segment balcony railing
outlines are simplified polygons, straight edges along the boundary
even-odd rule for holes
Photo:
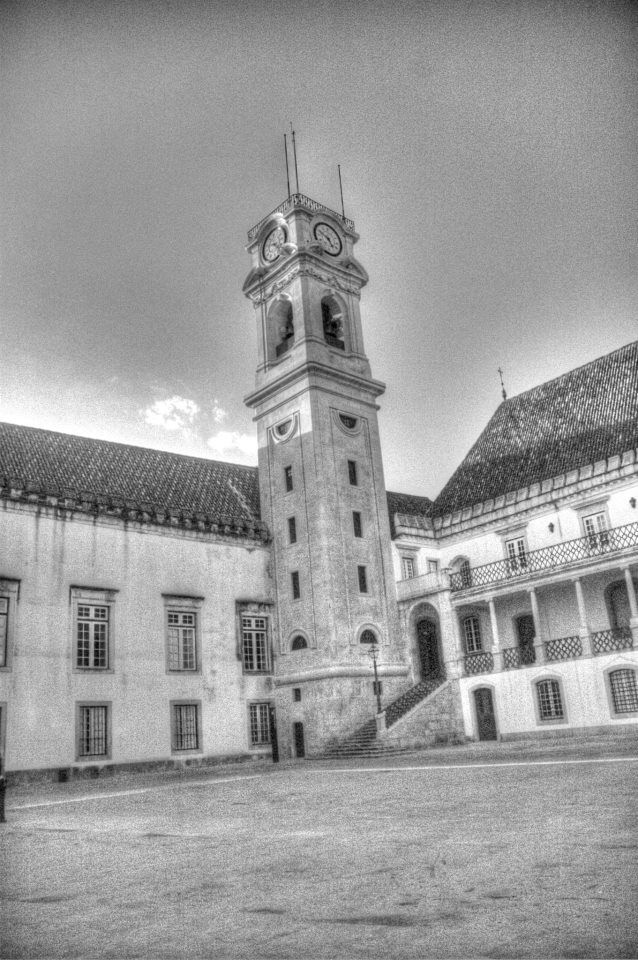
[[[348,229],[354,230],[354,224],[352,220],[340,214],[302,194],[296,193],[291,195],[277,207],[266,217],[261,220],[248,231],[248,237],[251,242],[256,236],[265,222],[276,213],[284,213],[296,206],[301,206],[313,212],[325,212],[336,218],[344,224]]]
[[[545,643],[545,651],[547,661],[554,661],[579,658],[582,654],[582,643],[580,637],[575,635],[559,638],[551,639]]]
[[[452,573],[450,577],[450,587],[453,592],[508,581],[575,562],[609,555],[628,547],[638,545],[638,521],[627,525],[546,547],[515,557],[502,560]]]
[[[508,648],[503,650],[503,663],[504,669],[511,669],[534,664],[536,661],[536,652],[533,646],[528,646],[520,647],[516,647]]]
[[[397,597],[399,601],[410,599],[438,592],[443,589],[447,589],[449,585],[448,575],[442,571],[437,571],[406,579],[397,582],[396,586],[397,590]]]
[[[494,662],[492,653],[488,651],[482,651],[469,654],[465,657],[465,671],[466,675],[471,675],[492,672],[494,666]]]
[[[596,632],[592,634],[592,649],[595,654],[600,654],[623,649],[631,649],[633,646],[633,638],[630,628],[626,627],[618,627]]]

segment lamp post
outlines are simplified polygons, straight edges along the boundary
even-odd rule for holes
[[[381,714],[382,710],[379,683],[378,679],[377,662],[378,646],[376,641],[369,645],[368,654],[372,659],[373,663],[375,689],[377,704],[377,713]]]

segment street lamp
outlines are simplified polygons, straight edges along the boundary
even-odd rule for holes
[[[369,644],[368,655],[372,658],[374,674],[374,687],[376,695],[377,705],[377,712],[379,715],[382,711],[379,682],[378,678],[377,663],[377,656],[379,648],[375,639],[374,641]]]

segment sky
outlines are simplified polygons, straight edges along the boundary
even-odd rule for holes
[[[379,417],[387,488],[435,497],[501,402],[500,365],[509,396],[519,393],[638,338],[638,91],[637,87],[638,7],[632,3],[355,0],[184,0],[40,2],[6,0],[0,5],[3,197],[0,212],[2,250],[0,420],[241,463],[256,463],[256,430],[243,399],[253,388],[257,338],[255,311],[240,291],[250,267],[246,231],[287,196],[283,135],[295,125],[300,192],[339,210],[337,164],[341,164],[345,209],[361,237],[355,252],[371,277],[361,296],[364,335],[374,377],[387,383]]]

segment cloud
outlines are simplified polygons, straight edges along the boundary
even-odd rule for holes
[[[185,433],[189,433],[198,414],[201,410],[194,401],[176,395],[164,400],[157,400],[143,411],[144,419],[147,424],[161,427],[169,431],[181,431]]]
[[[212,413],[213,419],[215,423],[220,424],[226,419],[227,415],[227,411],[222,408],[219,403],[218,399],[214,398],[212,408]]]
[[[255,464],[257,457],[257,441],[256,436],[235,431],[220,431],[207,440],[207,445],[218,459],[235,461],[245,464]]]

